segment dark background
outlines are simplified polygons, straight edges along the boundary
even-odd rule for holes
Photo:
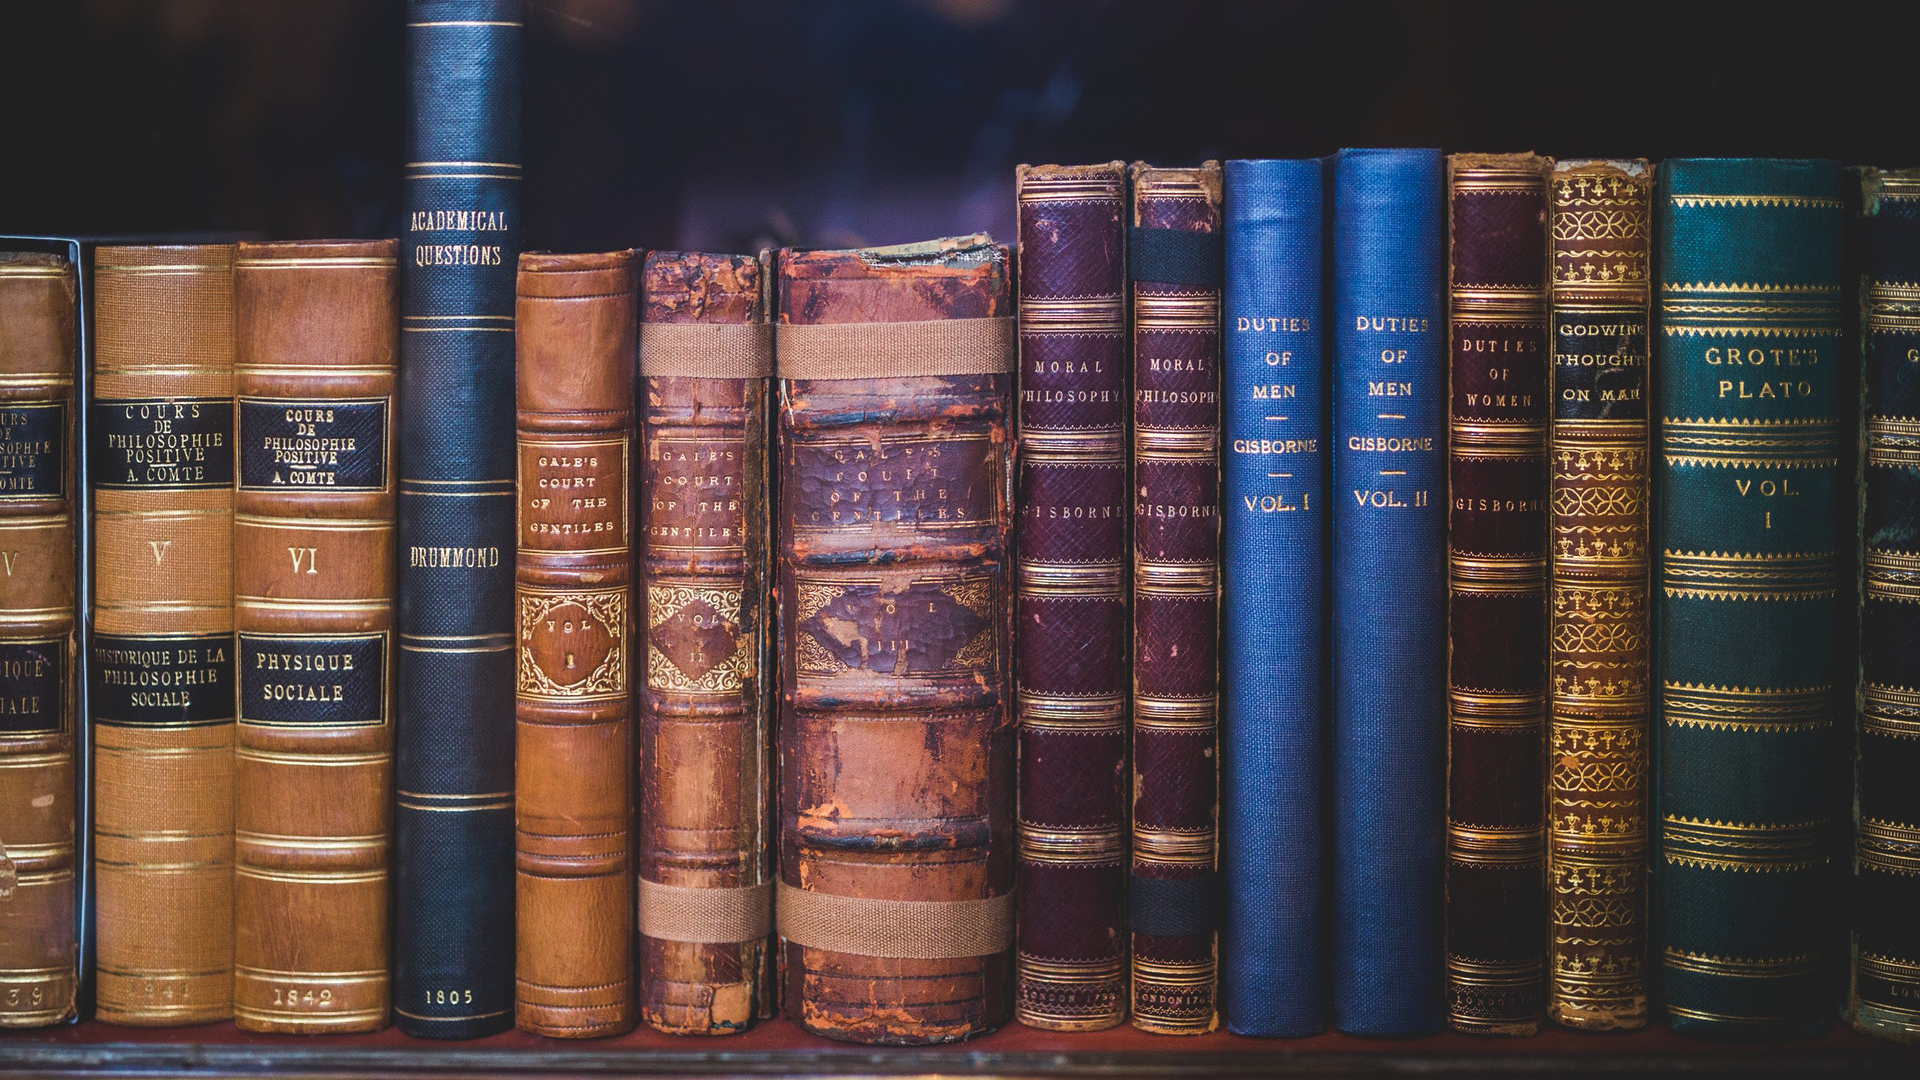
[[[1881,165],[1919,164],[1906,6],[1597,0],[1447,4],[1384,0],[530,0],[525,67],[526,246],[577,251],[635,246],[748,250],[767,244],[850,246],[981,230],[1012,236],[1012,168],[1019,162],[1308,156],[1351,145],[1424,145],[1471,151],[1535,150],[1558,156],[1826,156]],[[0,11],[0,51],[7,90],[6,157],[0,164],[0,232],[104,234],[237,231],[284,239],[397,235],[404,141],[404,3],[391,0],[9,0]]]

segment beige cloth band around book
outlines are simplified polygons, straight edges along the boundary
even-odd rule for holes
[[[987,317],[896,322],[778,325],[775,331],[779,375],[783,379],[856,379],[1010,373],[1015,367],[1016,323],[1012,317]]]
[[[772,373],[772,330],[766,323],[645,323],[640,323],[639,366],[641,377],[689,377],[727,379],[764,378]]]
[[[782,938],[802,946],[860,956],[911,959],[950,959],[994,955],[1012,945],[1015,907],[1012,894],[967,901],[908,901],[863,899],[800,889],[780,882],[777,907],[778,927]]]
[[[727,888],[699,888],[668,885],[639,878],[637,891],[638,931],[644,936],[667,941],[706,944],[734,944],[762,939],[772,932],[773,883]]]

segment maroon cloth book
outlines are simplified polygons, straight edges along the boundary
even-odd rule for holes
[[[1531,1034],[1538,1029],[1543,1006],[1546,939],[1543,743],[1546,711],[1547,334],[1546,158],[1521,155],[1455,155],[1449,159],[1451,408],[1450,412],[1448,834],[1446,931],[1448,1016],[1456,1030],[1486,1034]]]
[[[1127,438],[1128,419],[1124,239],[1126,169],[1122,161],[1090,166],[1023,166],[1015,173],[1020,222],[1017,692],[1021,769],[1017,834],[1018,914],[1015,1015],[1023,1024],[1054,1030],[1093,1030],[1117,1025],[1126,1017],[1125,796],[1129,672]]]
[[[1130,926],[1132,930],[1132,1023],[1143,1030],[1165,1034],[1200,1034],[1216,1028],[1217,952],[1212,916],[1216,907],[1219,575],[1219,425],[1221,172],[1216,162],[1192,169],[1134,168],[1132,247],[1134,378],[1133,792]]]

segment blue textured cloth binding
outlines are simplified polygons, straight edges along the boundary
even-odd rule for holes
[[[1336,158],[1333,205],[1333,423],[1331,667],[1332,1024],[1342,1032],[1373,1036],[1404,1036],[1435,1030],[1442,1022],[1441,892],[1444,830],[1445,636],[1445,502],[1446,330],[1443,297],[1443,161],[1438,150],[1346,150]]]
[[[1325,164],[1324,160],[1229,160],[1225,165],[1224,559],[1222,669],[1222,863],[1225,897],[1222,1006],[1231,1031],[1257,1036],[1302,1036],[1323,1029],[1321,773],[1325,716],[1327,385],[1325,357]]]
[[[404,193],[398,524],[400,533],[396,744],[394,1003],[397,1025],[409,1035],[467,1039],[512,1026],[514,984],[514,622],[515,284],[520,243],[520,65],[523,7],[520,0],[411,0],[407,6],[412,121]]]

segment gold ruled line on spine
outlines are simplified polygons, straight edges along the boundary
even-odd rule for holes
[[[521,28],[525,25],[522,21],[499,20],[442,20],[436,21],[408,22],[407,26],[411,28],[474,27],[485,27],[489,26]]]
[[[390,843],[386,833],[333,836],[321,838],[304,835],[277,834],[235,829],[235,841],[281,847],[329,851],[368,851],[384,849]]]
[[[0,519],[0,530],[12,530],[41,529],[51,526],[64,526],[70,524],[71,516],[63,513],[15,516]]]
[[[361,884],[387,881],[388,871],[384,868],[362,871],[316,870],[269,870],[239,862],[234,870],[237,877],[289,883],[327,882],[337,884]]]
[[[391,518],[287,518],[250,514],[234,513],[235,526],[288,530],[357,531],[373,532],[394,529],[395,523]]]
[[[0,387],[22,389],[61,390],[71,388],[74,384],[73,376],[48,373],[9,373],[0,375]],[[5,403],[9,409],[61,407],[67,403],[63,400],[54,402],[14,401]]]
[[[1024,977],[1044,979],[1044,981],[1073,984],[1097,985],[1119,979],[1124,969],[1122,961],[1115,959],[1076,961],[1037,957],[1031,954],[1022,952],[1017,957],[1018,968]]]
[[[518,170],[524,167],[518,163],[485,161],[449,160],[447,161],[420,161],[406,162],[403,167],[411,169],[445,167],[480,167]],[[434,24],[409,24],[413,25],[436,25]]]
[[[97,962],[95,968],[99,973],[126,978],[208,978],[229,976],[233,973],[226,968],[200,970],[194,969],[159,967],[125,968]]]
[[[171,874],[218,871],[223,873],[234,864],[232,858],[225,858],[189,861],[169,861],[147,860],[121,861],[95,857],[94,866],[103,870],[107,868],[123,869],[148,874]]]
[[[502,810],[510,810],[514,808],[514,804],[511,800],[493,803],[481,803],[446,806],[422,803],[400,798],[395,804],[401,808],[425,812],[456,813]]]
[[[466,1021],[491,1018],[508,1015],[513,1011],[509,1009],[496,1010],[484,1013],[452,1016],[435,1014],[431,1015],[413,1013],[395,1006],[392,1011],[397,1014],[416,1020],[445,1022]]]
[[[1663,963],[1669,970],[1720,977],[1771,978],[1792,978],[1814,974],[1818,969],[1817,957],[1812,954],[1801,954],[1784,957],[1730,957],[1689,951],[1670,946],[1664,949]]]
[[[460,325],[462,326],[401,326],[403,332],[421,333],[438,332],[481,332],[514,333],[513,327]]]
[[[175,758],[189,755],[213,753],[228,754],[234,752],[231,745],[217,745],[198,747],[172,747],[164,748],[124,745],[99,741],[105,734],[96,730],[95,751],[100,752],[126,753],[130,756],[149,758]],[[203,724],[177,725],[181,727],[217,727],[233,724],[234,720],[230,718]],[[110,726],[130,726],[109,721],[104,721]],[[142,724],[138,727],[144,728],[152,725]]]
[[[0,278],[22,278],[26,279],[45,278],[65,279],[73,273],[72,266],[64,261],[56,265],[0,265]],[[100,265],[96,262],[96,269]]]
[[[57,884],[73,879],[74,871],[70,868],[40,872],[17,872],[15,880],[19,886]]]
[[[361,767],[386,764],[392,760],[391,752],[380,752],[345,754],[330,754],[290,753],[239,747],[232,751],[236,758],[268,764],[307,767]]]
[[[73,763],[74,757],[72,751],[37,754],[16,755],[0,757],[0,770],[14,769],[39,768]]]

